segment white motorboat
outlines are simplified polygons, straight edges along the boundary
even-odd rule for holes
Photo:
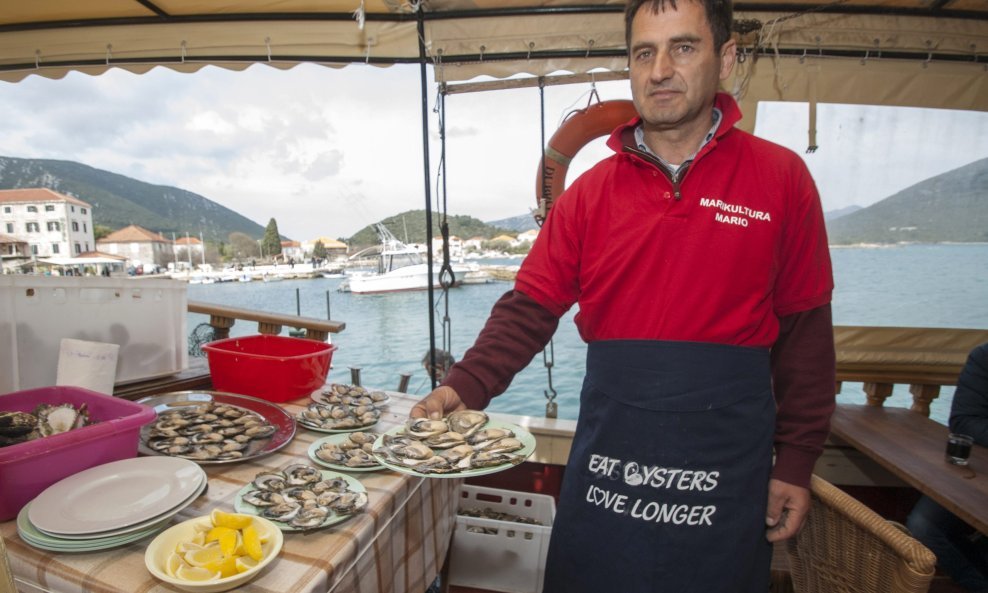
[[[374,273],[350,276],[347,281],[348,291],[359,294],[371,294],[428,289],[430,274],[422,252],[401,242],[382,224],[377,223],[375,228],[381,240],[381,250],[378,262],[378,270]],[[461,264],[452,264],[453,286],[458,285],[470,268]],[[441,263],[434,262],[432,274],[432,287],[441,288]]]

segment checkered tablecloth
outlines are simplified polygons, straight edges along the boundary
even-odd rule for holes
[[[239,591],[281,593],[340,592],[377,593],[424,592],[439,573],[447,552],[455,518],[459,479],[422,479],[386,470],[352,474],[365,486],[369,499],[368,508],[348,521],[318,531],[286,533],[282,553],[257,577]],[[0,523],[0,527],[15,582],[20,591],[147,593],[176,591],[150,574],[144,564],[144,552],[152,537],[130,545],[101,552],[74,554],[49,552],[31,547],[17,536],[16,520]],[[293,463],[306,462],[309,445],[326,434],[299,427],[296,436],[286,447],[271,455],[230,465],[204,466],[208,476],[208,489],[198,500],[174,518],[173,523],[208,514],[214,507],[232,511],[236,493],[261,470],[283,468]],[[375,431],[382,431],[404,422],[417,398],[390,392],[392,398]],[[310,402],[307,398],[282,405],[293,415]]]

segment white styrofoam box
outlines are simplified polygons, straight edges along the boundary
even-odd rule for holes
[[[187,286],[184,282],[165,279],[130,279],[95,277],[73,277],[0,275],[0,393],[55,385],[61,339],[68,338],[116,344],[120,346],[115,383],[126,383],[175,373],[187,368]]]
[[[530,525],[522,523],[457,515],[450,553],[449,584],[509,593],[539,593],[542,589],[545,562],[555,513],[555,502],[552,496],[475,486],[464,484],[460,490],[459,509],[484,508],[537,520],[542,525]],[[478,532],[481,528],[489,532]]]

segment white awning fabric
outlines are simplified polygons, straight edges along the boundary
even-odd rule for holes
[[[454,83],[483,77],[495,79],[598,71],[623,72],[626,68],[622,0],[226,0],[47,0],[0,3],[0,80],[15,82],[33,74],[58,79],[72,70],[97,75],[113,67],[140,73],[159,66],[193,72],[208,64],[238,70],[257,62],[284,69],[306,61],[334,67],[365,63],[382,66],[424,62],[434,65],[436,81]],[[932,9],[928,0],[847,0],[840,2],[762,0],[754,4],[736,2],[735,21],[754,30],[740,35],[741,49],[750,67],[741,69],[734,90],[741,96],[745,88],[784,100],[903,105],[988,110],[988,71],[988,3],[983,0],[945,0]]]

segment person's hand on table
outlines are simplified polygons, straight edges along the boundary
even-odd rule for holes
[[[810,491],[808,489],[771,478],[769,488],[768,507],[766,513],[766,536],[769,542],[774,542],[789,539],[798,533],[811,507]]]
[[[441,386],[431,392],[424,398],[413,406],[410,413],[410,418],[421,418],[440,419],[454,411],[466,409],[466,405],[461,401],[458,395],[451,387]]]

